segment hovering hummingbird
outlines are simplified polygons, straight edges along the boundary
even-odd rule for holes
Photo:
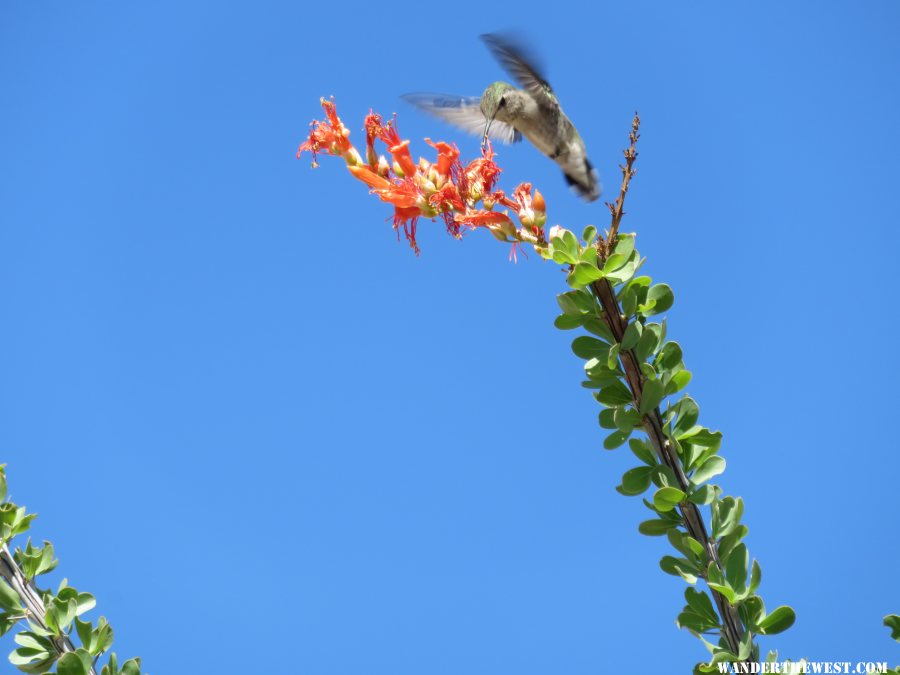
[[[493,33],[480,36],[504,68],[523,88],[518,88],[506,82],[498,81],[489,85],[480,97],[468,97],[429,93],[416,93],[404,95],[404,99],[419,108],[468,132],[482,135],[482,144],[488,138],[503,143],[517,143],[524,136],[541,152],[557,163],[562,169],[567,183],[585,200],[594,201],[600,196],[601,190],[597,174],[588,159],[585,145],[578,131],[563,111],[551,87],[539,70],[523,53],[522,49]]]

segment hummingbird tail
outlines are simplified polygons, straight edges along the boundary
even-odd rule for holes
[[[597,200],[600,196],[602,191],[602,187],[599,181],[598,174],[589,161],[585,159],[583,175],[577,176],[564,171],[564,177],[567,183],[579,197],[591,202]]]

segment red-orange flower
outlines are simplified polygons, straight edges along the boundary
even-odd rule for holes
[[[378,132],[378,137],[388,145],[389,151],[405,177],[411,177],[416,174],[417,169],[416,165],[413,161],[409,151],[409,141],[401,139],[396,128],[396,119],[392,119],[388,124],[382,125]]]
[[[483,151],[483,156],[470,162],[463,170],[460,179],[460,191],[467,200],[478,201],[486,194],[492,191],[495,183],[500,173],[500,169],[493,161],[494,153],[490,141],[488,141]]]
[[[397,131],[395,118],[385,125],[381,116],[372,111],[365,117],[366,161],[349,141],[349,132],[337,115],[334,102],[322,99],[327,120],[314,122],[308,138],[299,148],[298,154],[308,150],[315,156],[320,152],[344,157],[352,175],[369,187],[371,192],[394,207],[393,226],[399,232],[401,227],[411,247],[419,254],[416,238],[418,220],[422,217],[433,219],[440,215],[444,220],[449,234],[459,239],[463,227],[488,229],[497,239],[514,245],[511,255],[514,259],[519,245],[528,243],[543,251],[546,246],[541,227],[545,219],[543,197],[526,182],[518,186],[509,199],[502,190],[494,189],[501,170],[494,161],[494,152],[489,142],[482,150],[482,156],[463,166],[459,160],[459,150],[454,144],[426,140],[437,152],[437,159],[432,163],[422,158],[418,164],[413,162],[408,140],[403,140]],[[393,159],[393,165],[376,153],[375,139],[386,143]],[[491,210],[497,205],[507,207],[517,214],[522,226],[518,230],[508,212]]]
[[[460,238],[460,224],[456,221],[454,212],[464,212],[466,207],[459,194],[456,186],[451,182],[447,182],[440,188],[430,195],[428,199],[429,205],[443,216],[448,232],[456,238]]]
[[[349,140],[349,132],[343,125],[337,114],[334,102],[321,98],[321,104],[326,114],[326,121],[314,120],[311,124],[311,130],[307,141],[300,145],[297,152],[298,159],[303,151],[310,151],[313,156],[313,164],[317,166],[316,157],[317,152],[325,152],[329,154],[342,156],[353,148]]]
[[[438,160],[434,166],[438,174],[445,179],[451,176],[453,170],[459,168],[458,158],[460,153],[457,147],[444,142],[432,142],[430,138],[426,138],[425,141],[438,151]]]
[[[512,224],[512,221],[506,213],[486,210],[469,211],[464,214],[457,214],[456,219],[459,223],[473,227],[494,225],[507,223]]]
[[[391,187],[391,182],[374,171],[370,167],[358,165],[356,166],[348,166],[348,170],[358,179],[370,186],[371,188],[383,190]]]
[[[370,109],[370,113],[365,117],[364,126],[366,133],[366,158],[369,165],[374,168],[378,165],[378,157],[374,147],[374,141],[383,127],[383,121],[381,116]]]

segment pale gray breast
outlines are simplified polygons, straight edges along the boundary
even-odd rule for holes
[[[565,117],[559,108],[541,105],[530,95],[526,94],[523,98],[523,108],[515,125],[530,142],[540,151],[553,159],[558,155],[563,137],[560,133],[562,129],[561,122]]]

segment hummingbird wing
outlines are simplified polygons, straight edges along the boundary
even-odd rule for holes
[[[480,104],[480,97],[466,97],[443,94],[429,93],[413,93],[402,95],[403,99],[420,109],[453,125],[469,133],[479,136],[483,135],[487,121],[481,111]],[[498,120],[494,120],[490,127],[489,138],[497,142],[509,144],[519,142],[522,137],[521,133],[512,126]]]
[[[543,75],[534,58],[525,53],[525,48],[497,34],[485,34],[480,37],[501,65],[519,84],[539,101],[543,100],[549,103],[556,104],[557,100],[552,88]]]

